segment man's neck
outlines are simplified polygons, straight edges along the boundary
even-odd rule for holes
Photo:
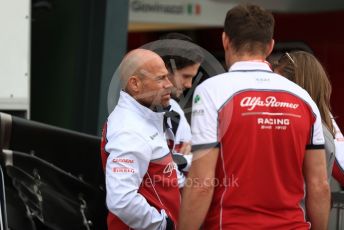
[[[233,55],[229,58],[228,57],[229,62],[229,66],[227,67],[229,67],[235,63],[235,62],[244,61],[259,61],[264,62],[266,61],[266,57],[262,55],[250,55],[247,54],[243,55],[239,55],[241,56]]]

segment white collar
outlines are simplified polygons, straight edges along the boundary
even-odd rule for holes
[[[252,60],[248,61],[239,61],[234,63],[229,69],[229,71],[241,71],[254,70],[258,70],[272,72],[272,70],[270,65],[271,64],[266,61],[255,60]]]
[[[124,108],[128,109],[132,111],[133,111],[141,116],[151,120],[162,120],[165,112],[155,112],[150,109],[142,105],[138,102],[131,96],[127,93],[123,91],[121,91],[118,103],[118,106]]]

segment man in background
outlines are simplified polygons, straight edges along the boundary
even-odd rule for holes
[[[197,74],[204,57],[201,48],[195,44],[191,38],[181,33],[169,33],[160,38],[167,45],[159,49],[154,49],[154,51],[160,55],[164,62],[168,71],[168,77],[173,85],[170,103],[172,112],[176,112],[172,115],[170,123],[174,135],[168,136],[168,143],[174,154],[174,158],[179,167],[180,170],[187,171],[191,163],[192,158],[191,149],[191,133],[190,126],[185,116],[185,114],[178,102],[186,104],[185,98],[183,94],[186,90],[192,88],[193,79]]]

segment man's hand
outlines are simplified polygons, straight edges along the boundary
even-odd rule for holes
[[[184,142],[181,147],[179,153],[183,154],[184,155],[192,154],[191,153],[191,142]]]

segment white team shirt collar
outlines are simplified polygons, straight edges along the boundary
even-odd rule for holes
[[[243,61],[235,62],[229,69],[229,71],[237,71],[254,70],[260,70],[272,72],[270,65],[267,61],[259,61],[254,60],[250,61]]]
[[[123,91],[121,91],[118,103],[118,106],[134,111],[134,112],[139,114],[143,117],[153,120],[159,120],[159,121],[163,119],[164,112],[155,112],[148,108],[142,105],[138,102],[132,97],[127,93]]]

